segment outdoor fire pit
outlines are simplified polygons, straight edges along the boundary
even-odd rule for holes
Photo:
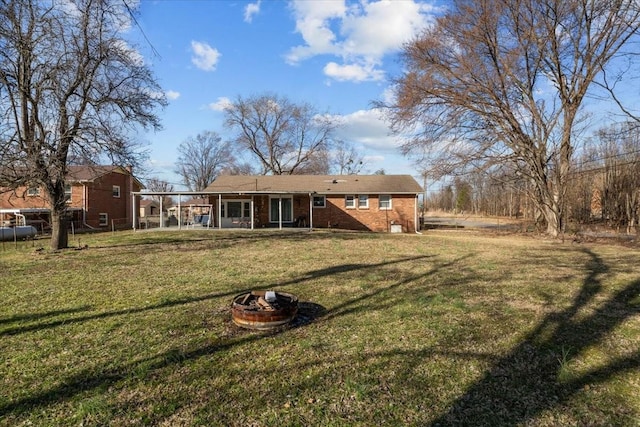
[[[252,291],[235,296],[232,305],[232,318],[234,323],[239,326],[244,328],[260,330],[272,329],[286,324],[292,321],[296,316],[298,309],[298,301],[297,297],[291,294],[283,292],[267,291]]]

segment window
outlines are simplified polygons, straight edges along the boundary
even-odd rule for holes
[[[113,185],[112,189],[112,193],[114,198],[120,198],[120,186],[114,185]]]
[[[370,206],[369,205],[368,195],[359,195],[358,198],[358,207],[361,209],[366,209]]]
[[[325,208],[326,206],[326,199],[324,195],[320,196],[313,196],[313,207],[316,208]]]
[[[251,212],[251,206],[250,201],[242,200],[230,200],[228,201],[223,201],[220,206],[221,209],[220,212],[222,218],[250,218]]]
[[[108,226],[108,213],[99,213],[99,226]]]
[[[72,189],[72,188],[71,184],[65,184],[65,198],[67,203],[71,203]]]
[[[229,218],[237,218],[242,217],[242,202],[238,201],[231,201],[227,202],[227,210],[228,214],[227,214]]]
[[[353,195],[346,195],[345,198],[345,207],[348,209],[352,209],[356,207],[355,204],[355,196]]]
[[[28,196],[32,196],[32,197],[41,195],[40,194],[40,188],[38,187],[30,187],[32,188],[28,188],[27,193]]]
[[[392,209],[392,199],[391,195],[380,195],[379,198],[379,209],[382,210],[388,210]]]

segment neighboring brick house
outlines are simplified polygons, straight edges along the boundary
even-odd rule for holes
[[[412,176],[405,175],[279,175],[275,176],[220,176],[204,190],[214,209],[214,226],[222,228],[237,227],[255,228],[297,226],[315,228],[335,228],[383,232],[390,231],[416,232],[418,224],[418,196],[424,191]]]
[[[160,206],[158,202],[154,200],[146,199],[140,201],[139,217],[142,218],[153,216],[160,216]]]
[[[90,228],[97,229],[114,227],[119,228],[132,228],[132,192],[139,192],[144,187],[140,181],[133,176],[131,168],[116,166],[70,166],[67,178],[68,212],[75,228]],[[41,188],[19,188],[14,191],[8,191],[0,192],[0,221],[8,222],[17,214],[26,215],[28,223],[34,224],[38,229],[43,228],[48,224],[50,217],[50,207]],[[140,196],[136,196],[136,205],[139,205]]]

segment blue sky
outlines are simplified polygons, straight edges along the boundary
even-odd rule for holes
[[[336,136],[355,145],[366,160],[365,173],[383,168],[389,174],[419,174],[407,159],[397,152],[398,138],[393,137],[378,111],[372,108],[372,101],[383,99],[388,94],[389,80],[401,72],[398,55],[403,44],[430,23],[438,9],[434,1],[406,0],[355,1],[329,0],[280,1],[276,0],[236,1],[228,0],[140,0],[137,21],[140,27],[132,31],[141,52],[152,69],[168,98],[170,105],[160,113],[164,129],[159,132],[149,132],[142,136],[150,145],[150,175],[169,181],[179,189],[180,178],[172,172],[178,145],[187,138],[207,130],[217,131],[224,139],[231,136],[224,128],[221,107],[238,96],[244,97],[271,92],[297,102],[308,102],[320,111],[332,114],[343,123]]]

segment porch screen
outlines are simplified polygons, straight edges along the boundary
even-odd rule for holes
[[[281,198],[283,199],[276,198],[271,198],[270,201],[270,222],[279,222],[279,200],[283,201],[282,202],[282,222],[293,222],[292,202],[292,198]]]

